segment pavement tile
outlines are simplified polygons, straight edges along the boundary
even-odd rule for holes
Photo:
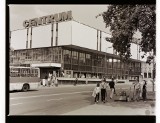
[[[61,115],[154,115],[154,113],[152,113],[152,107],[151,109],[150,105],[145,105],[144,107],[144,104],[142,109],[142,107],[140,108],[133,108],[120,105],[121,104],[109,106],[108,104],[93,104],[95,105],[90,105],[86,107],[73,111],[63,114]],[[136,105],[138,104],[133,104]]]

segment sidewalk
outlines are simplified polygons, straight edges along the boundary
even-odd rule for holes
[[[39,88],[53,88],[66,87],[72,87],[85,86],[91,86],[95,87],[96,86],[96,82],[95,84],[78,84],[75,86],[72,84],[59,84],[58,87],[55,87],[55,85],[49,87],[47,86],[39,85],[38,89]],[[123,85],[121,83],[117,83],[116,85]],[[131,85],[131,83],[127,83],[124,85]]]
[[[134,102],[134,105],[132,102],[128,102],[128,104],[119,104],[119,103],[117,104],[113,102],[112,104],[106,104],[108,103],[102,104],[104,103],[90,105],[86,107],[76,110],[63,114],[61,115],[155,115],[154,107],[153,109],[150,104],[146,103],[146,104],[138,102]],[[125,103],[124,101],[123,103]]]
[[[155,115],[154,107],[153,105],[153,109],[151,106],[152,104],[155,105],[155,92],[150,92],[152,91],[148,92],[148,98],[147,102],[143,102],[141,99],[139,102],[128,102],[116,101],[115,103],[114,99],[114,97],[112,101],[111,99],[110,101],[109,96],[107,98],[108,102],[104,103],[106,104],[100,102],[97,104],[92,104],[88,106],[63,114],[60,115]],[[95,86],[95,84],[79,84],[75,86],[73,85],[60,85],[57,87],[54,86],[48,87],[47,86],[43,87],[42,85],[38,87],[41,89],[56,88],[74,87],[80,87],[85,86],[83,87],[90,86]]]
[[[95,84],[79,84],[75,86],[71,84],[67,85],[61,84],[59,85],[57,86],[59,87],[55,87],[54,85],[49,87],[47,86],[40,85],[38,88],[41,89],[53,88],[57,88],[68,87],[77,87],[81,86],[79,87],[86,86],[91,86],[95,87],[97,85]]]

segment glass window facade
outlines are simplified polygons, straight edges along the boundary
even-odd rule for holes
[[[84,52],[83,50],[77,50],[76,52],[76,49],[69,50],[72,52],[72,61],[70,65],[71,66],[72,66],[70,70],[73,70],[75,75],[79,77],[82,73],[84,74],[85,72],[85,76],[86,78],[89,74],[89,77],[93,78],[96,77],[96,78],[104,76],[107,78],[111,78],[114,77],[120,79],[126,79],[129,75],[129,67],[133,67],[133,70],[132,74],[136,74],[135,70],[137,70],[137,73],[140,72],[140,63],[136,62],[128,63],[130,64],[121,62],[121,60],[116,58],[110,57],[109,57],[106,55],[99,54],[95,53]],[[64,68],[68,68],[69,65],[64,61]],[[65,58],[65,55],[64,56]]]
[[[19,50],[15,50],[14,53],[13,63],[16,64],[21,64],[36,63],[41,63],[39,62],[46,63],[44,62],[49,63],[47,62],[51,63],[49,62],[57,63],[61,63],[62,57],[61,52],[61,48],[57,47],[51,47],[47,48],[41,48],[33,49]]]
[[[93,52],[89,50],[78,49],[74,48],[65,47],[58,47],[54,46],[56,47],[36,48],[29,49],[23,50],[15,50],[13,54],[12,61],[15,64],[22,64],[41,63],[61,63],[62,66],[64,70],[72,70],[75,76],[81,77],[80,76],[82,73],[85,77],[96,78],[100,78],[104,76],[109,79],[110,78],[114,77],[120,79],[126,79],[128,76],[133,75],[140,75],[141,73],[141,63],[137,61],[132,61],[128,63],[121,62],[121,60],[113,55],[114,56],[108,56],[108,55],[101,52]]]
[[[64,52],[64,63],[67,64],[71,64],[71,51],[67,50],[64,50],[63,54]]]

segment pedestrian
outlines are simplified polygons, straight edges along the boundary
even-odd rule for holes
[[[49,77],[45,76],[45,86],[48,86],[48,78]]]
[[[135,94],[135,100],[138,101],[140,100],[141,88],[141,87],[139,82],[138,79],[134,86]]]
[[[107,90],[106,92],[107,85],[105,80],[103,79],[100,85],[101,91],[101,100],[104,104],[105,102],[106,99],[105,99],[107,95]]]
[[[111,82],[109,82],[110,90],[111,88],[110,95],[110,99],[112,99],[115,88],[114,78],[113,77]]]
[[[51,79],[52,75],[53,74],[49,73],[48,78],[48,84],[49,88],[51,84]]]
[[[142,96],[144,103],[146,100],[147,88],[147,86],[146,88],[147,83],[144,79],[144,84],[142,90]]]
[[[74,86],[76,86],[78,82],[78,78],[76,77],[74,84]]]
[[[52,73],[51,80],[51,86],[55,85],[54,84],[54,77]]]
[[[42,79],[42,84],[44,88],[45,86],[45,79]]]
[[[93,92],[92,95],[95,99],[95,103],[98,103],[99,102],[100,90],[100,85],[101,84],[97,83],[96,87],[95,87]]]
[[[86,84],[88,84],[88,78],[86,78]]]
[[[55,82],[55,87],[58,87],[58,81],[57,77],[55,77],[55,81],[54,84]]]

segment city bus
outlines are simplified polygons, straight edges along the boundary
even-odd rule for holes
[[[10,91],[17,90],[26,91],[34,89],[37,89],[40,81],[40,72],[39,68],[25,67],[14,66],[10,66]]]

